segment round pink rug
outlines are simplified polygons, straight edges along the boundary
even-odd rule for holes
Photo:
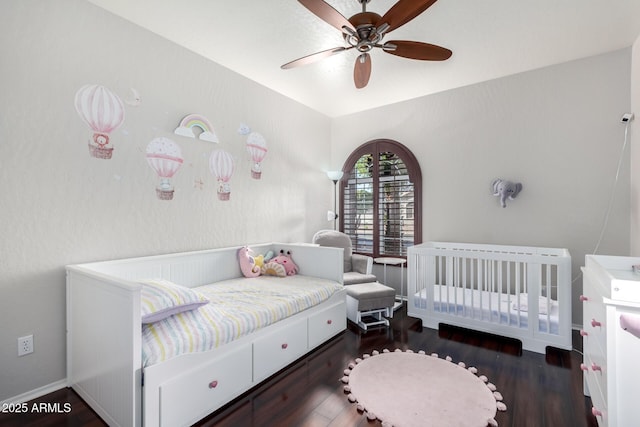
[[[379,419],[384,426],[407,427],[415,426],[482,427],[498,425],[494,418],[497,410],[507,410],[501,395],[485,376],[478,376],[476,367],[468,367],[463,363],[454,364],[450,358],[440,359],[437,354],[428,355],[423,352],[415,353],[411,351],[403,352],[399,349],[394,352],[385,350],[381,353],[375,351],[370,355],[365,355],[349,365],[342,380],[346,384],[344,388],[351,402],[357,402],[358,411],[366,411],[369,419]]]

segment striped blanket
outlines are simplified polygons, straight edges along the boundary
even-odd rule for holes
[[[254,278],[238,278],[194,288],[209,299],[210,303],[197,309],[171,316],[159,322],[143,325],[142,334],[142,360],[144,368],[182,354],[210,350],[316,305],[329,298],[343,286],[334,281],[299,275],[285,277],[261,276]]]

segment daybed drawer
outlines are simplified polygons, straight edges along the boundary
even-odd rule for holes
[[[254,382],[259,382],[281,369],[307,352],[307,318],[302,318],[292,323],[282,327],[271,333],[255,340],[253,346],[253,352]]]
[[[314,348],[346,328],[346,302],[341,302],[309,317],[308,331],[309,349]]]
[[[251,344],[247,345],[216,358],[208,365],[185,373],[179,377],[168,382],[160,387],[160,414],[161,426],[170,427],[190,425],[227,402],[241,392],[247,389],[252,383],[251,367],[252,357]]]

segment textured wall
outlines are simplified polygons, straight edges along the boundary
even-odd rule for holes
[[[640,256],[640,36],[635,42],[632,48],[631,89],[631,107],[629,112],[634,112],[635,118],[629,126],[629,137],[631,144],[631,229],[631,256]]]
[[[627,49],[490,81],[362,113],[332,120],[332,158],[343,159],[356,147],[366,141],[378,138],[394,139],[410,148],[419,160],[423,178],[423,241],[434,240],[569,248],[572,256],[574,279],[573,290],[574,300],[573,323],[580,323],[582,313],[577,298],[581,291],[580,267],[586,253],[592,253],[597,243],[609,202],[624,139],[624,128],[619,119],[630,107],[630,83],[631,51]],[[598,253],[616,255],[629,254],[629,145],[625,150],[609,221]],[[490,186],[495,177],[522,182],[524,188],[517,198],[501,208],[497,198],[491,195]]]
[[[0,171],[1,193],[0,226],[0,401],[65,378],[65,284],[64,264],[268,241],[309,241],[316,230],[327,226],[326,209],[332,207],[332,185],[323,171],[329,169],[329,119],[84,1],[66,0],[59,2],[28,0],[0,4]],[[73,108],[75,92],[86,83],[102,84],[125,100],[133,100],[131,88],[138,90],[142,103],[136,107],[125,105],[126,117],[123,126],[112,134],[115,147],[112,160],[90,158],[87,143],[92,133]],[[158,175],[146,164],[145,151],[151,139],[162,136],[171,138],[181,146],[184,162],[174,178],[176,191],[172,201],[159,201],[154,193]],[[220,202],[216,196],[216,181],[207,167],[210,152],[215,148],[224,148],[236,159],[230,202]],[[262,134],[270,145],[260,181],[250,178],[251,161],[245,147],[246,137],[236,133],[241,121]],[[200,113],[210,119],[221,144],[182,137],[172,134],[182,118],[189,113]],[[17,358],[17,337],[34,333],[35,353]]]

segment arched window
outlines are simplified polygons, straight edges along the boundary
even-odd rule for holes
[[[340,229],[351,237],[354,252],[370,255],[376,257],[383,256],[406,257],[407,248],[422,241],[421,213],[421,172],[417,160],[411,151],[396,141],[381,139],[363,144],[350,155],[343,167],[344,175],[340,184],[341,207],[340,222]]]

